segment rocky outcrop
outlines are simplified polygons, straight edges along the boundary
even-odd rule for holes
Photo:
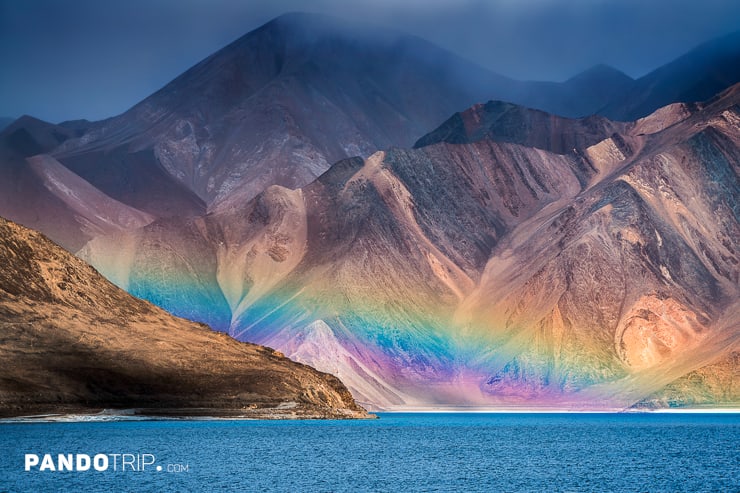
[[[457,113],[436,129],[417,141],[415,147],[424,147],[440,142],[455,144],[471,143],[483,140],[514,143],[537,148],[560,154],[570,153],[575,149],[584,149],[599,142],[616,133],[624,133],[627,124],[611,121],[603,117],[594,116],[578,119],[570,119],[500,101],[490,101],[485,104],[477,104],[463,112]]]
[[[104,408],[134,408],[142,414],[232,416],[271,418],[308,417],[319,418],[344,418],[367,417],[338,379],[292,361],[271,349],[237,341],[224,334],[215,333],[206,326],[172,316],[147,302],[134,298],[105,280],[92,268],[55,245],[40,234],[0,218],[0,332],[0,354],[4,365],[0,374],[0,416],[72,412],[90,412]]]

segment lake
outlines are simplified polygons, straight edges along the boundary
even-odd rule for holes
[[[0,424],[0,491],[16,492],[71,491],[275,491],[284,492],[533,491],[740,492],[740,414],[483,414],[471,413],[421,414],[381,413],[376,421],[133,421],[9,424]],[[59,463],[59,453],[70,462]]]

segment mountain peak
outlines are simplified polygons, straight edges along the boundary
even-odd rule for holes
[[[484,104],[477,104],[462,112],[455,114],[440,126],[417,141],[415,149],[443,142],[454,144],[464,144],[486,140],[496,142],[508,142],[537,148],[563,155],[575,149],[583,149],[604,139],[616,132],[624,131],[624,125],[599,116],[592,116],[580,119],[564,118],[541,111],[502,101],[490,101]]]
[[[333,163],[351,156],[368,156],[377,150],[395,146],[406,147],[455,112],[485,98],[491,90],[498,94],[510,81],[423,40],[391,31],[319,14],[293,13],[278,17],[242,37],[197,64],[126,113],[95,125],[85,137],[69,144],[57,154],[61,162],[98,160],[100,150],[117,144],[126,155],[132,147],[146,151],[150,169],[162,168],[211,207],[215,207],[228,196],[248,200],[273,183],[293,189],[310,183]],[[80,171],[89,181],[87,170]]]
[[[629,83],[635,80],[623,72],[609,65],[603,64],[597,64],[589,68],[570,78],[566,83],[580,83],[584,82],[595,83],[602,81]]]
[[[627,121],[647,116],[659,108],[675,102],[687,103],[704,101],[733,84],[740,81],[740,31],[735,31],[724,36],[711,40],[696,47],[684,55],[636,80],[630,89],[619,98],[612,101],[599,112],[610,118]]]

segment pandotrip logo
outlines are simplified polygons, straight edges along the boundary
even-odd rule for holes
[[[40,472],[150,472],[189,473],[189,464],[172,463],[162,464],[158,463],[155,455],[150,453],[107,453],[87,454],[83,453],[51,454],[47,453],[43,454],[26,453],[24,460],[24,471],[29,472],[35,471]]]

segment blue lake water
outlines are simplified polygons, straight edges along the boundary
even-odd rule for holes
[[[70,491],[281,491],[290,492],[529,491],[740,492],[740,414],[380,414],[380,419],[369,421],[141,421],[11,424],[0,424],[0,491],[19,492]],[[89,471],[70,471],[39,471],[44,454],[51,454],[55,470],[59,466],[57,454],[79,454],[92,458]],[[25,472],[26,453],[39,456],[39,464]],[[127,465],[122,471],[121,454],[126,454]],[[95,455],[106,455],[97,459],[98,472],[94,468]]]

